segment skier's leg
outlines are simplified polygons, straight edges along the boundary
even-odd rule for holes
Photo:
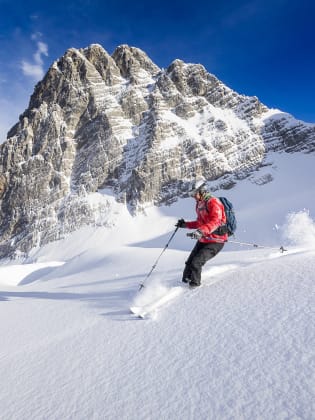
[[[219,252],[221,251],[224,245],[223,243],[202,243],[202,245],[194,254],[190,262],[190,285],[195,286],[199,286],[201,282],[201,273],[203,265],[212,258]]]
[[[186,283],[189,283],[191,280],[191,264],[196,254],[198,254],[199,251],[202,246],[203,245],[199,242],[197,242],[191,252],[186,262],[185,263],[185,268],[183,272],[182,281]]]

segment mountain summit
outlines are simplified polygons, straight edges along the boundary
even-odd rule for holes
[[[141,49],[121,44],[110,56],[100,45],[94,44],[84,49],[70,49],[52,65],[42,81],[36,85],[28,107],[20,117],[19,122],[9,131],[6,142],[0,145],[0,258],[28,253],[32,248],[60,238],[66,233],[90,224],[110,225],[114,199],[125,203],[133,213],[146,206],[172,202],[185,195],[191,181],[202,174],[213,187],[230,188],[238,181],[260,167],[269,151],[315,152],[315,125],[304,123],[278,110],[270,110],[255,97],[240,95],[226,86],[199,64],[189,64],[177,59],[166,69],[159,69]]]

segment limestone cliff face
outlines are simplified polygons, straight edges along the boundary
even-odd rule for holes
[[[44,244],[87,224],[110,224],[110,204],[104,195],[96,206],[90,195],[104,189],[111,189],[118,201],[125,202],[132,212],[149,205],[170,202],[185,194],[191,180],[202,174],[209,182],[222,179],[221,186],[231,187],[239,176],[244,176],[261,164],[268,150],[313,152],[315,148],[315,125],[303,123],[282,112],[268,109],[257,98],[239,95],[206,71],[202,65],[188,64],[176,59],[166,70],[158,68],[143,51],[126,45],[118,46],[111,57],[99,44],[83,49],[70,49],[53,64],[42,81],[36,86],[28,108],[21,116],[19,121],[10,131],[6,142],[0,145],[0,258],[29,252],[31,248]]]

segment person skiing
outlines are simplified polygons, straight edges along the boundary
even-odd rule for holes
[[[203,265],[209,260],[217,255],[223,249],[225,241],[227,241],[228,236],[224,229],[220,227],[226,224],[226,217],[223,205],[219,199],[213,196],[207,191],[206,182],[202,180],[196,182],[190,194],[196,201],[196,206],[197,220],[193,221],[185,221],[183,218],[178,220],[175,226],[179,228],[197,229],[195,232],[186,235],[198,240],[185,263],[182,280],[184,283],[188,283],[191,288],[200,286],[201,282],[201,274]]]

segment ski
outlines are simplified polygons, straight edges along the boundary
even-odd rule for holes
[[[173,287],[166,292],[166,293],[155,300],[151,301],[151,302],[141,306],[134,306],[130,307],[130,311],[135,315],[140,318],[144,318],[143,319],[148,317],[159,308],[175,298],[181,294],[184,290],[182,287],[178,286],[179,287]]]

